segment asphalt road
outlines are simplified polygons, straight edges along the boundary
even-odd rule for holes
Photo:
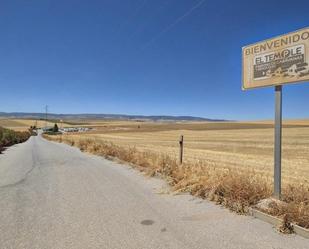
[[[288,236],[279,234],[268,224],[251,217],[241,216],[235,214],[210,202],[198,199],[186,194],[180,195],[175,195],[163,193],[167,188],[163,181],[153,178],[148,178],[127,166],[108,161],[102,158],[81,153],[78,149],[47,141],[40,137],[34,137],[25,143],[10,147],[0,158],[0,249],[61,249],[65,248],[72,249],[102,248],[113,249],[122,248],[126,249],[171,248],[179,249],[210,248],[222,249],[231,248],[243,249],[260,248],[286,248],[309,249],[309,240],[295,235]]]

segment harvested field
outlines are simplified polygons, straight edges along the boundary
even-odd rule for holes
[[[135,147],[141,151],[151,151],[159,154],[164,153],[174,158],[177,158],[179,149],[178,140],[180,135],[184,135],[185,142],[184,157],[184,162],[202,162],[213,165],[217,168],[241,171],[249,169],[261,174],[271,182],[273,173],[273,135],[274,131],[270,122],[264,121],[260,123],[241,123],[237,122],[225,123],[154,123],[146,122],[106,123],[102,126],[98,126],[95,131],[89,133],[79,134],[75,134],[76,138],[90,138],[99,141],[107,141],[123,147]],[[282,170],[283,184],[293,183],[294,182],[307,184],[309,177],[309,132],[308,121],[288,121],[285,125],[283,131],[283,153]]]
[[[17,131],[24,131],[28,130],[30,126],[35,126],[35,124],[38,128],[46,126],[46,122],[43,120],[24,119],[0,119],[0,126]],[[56,123],[52,122],[47,122],[47,126],[53,126]],[[63,126],[63,127],[70,126],[70,125],[64,123]]]

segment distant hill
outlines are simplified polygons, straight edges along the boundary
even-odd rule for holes
[[[138,115],[112,114],[60,114],[48,113],[48,119],[61,119],[70,120],[93,119],[91,120],[99,119],[97,120],[104,119],[108,119],[131,120],[142,120],[163,121],[225,121],[218,119],[212,119],[199,117],[189,116],[180,116],[156,115],[152,116]],[[25,118],[32,119],[45,119],[45,113],[32,113],[16,112],[8,113],[4,112],[0,112],[0,118],[14,118],[27,119]]]

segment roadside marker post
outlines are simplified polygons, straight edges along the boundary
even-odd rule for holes
[[[309,27],[297,31],[249,45],[242,48],[242,89],[245,90],[270,86],[275,86],[275,126],[274,133],[275,137],[274,146],[274,183],[273,196],[279,200],[281,197],[281,171],[282,149],[282,85],[290,83],[303,82],[309,81]]]
[[[182,134],[180,137],[179,143],[180,147],[179,158],[180,165],[181,164],[183,163],[183,150],[184,142],[183,144],[184,140],[184,136]]]

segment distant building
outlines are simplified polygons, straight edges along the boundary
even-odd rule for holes
[[[66,128],[61,128],[60,131],[63,132],[67,133],[72,132],[86,132],[92,130],[92,128],[84,127],[64,127]]]

